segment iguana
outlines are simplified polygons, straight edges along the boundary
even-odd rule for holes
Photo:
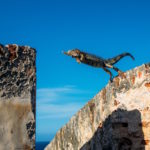
[[[122,58],[126,56],[130,56],[134,61],[134,57],[129,53],[123,53],[115,57],[108,59],[104,59],[95,55],[91,54],[81,51],[78,49],[72,49],[74,50],[70,50],[66,52],[63,53],[70,56],[73,58],[75,58],[78,63],[82,63],[95,67],[99,68],[103,68],[105,72],[106,71],[110,76],[110,80],[112,83],[112,76],[113,76],[109,69],[107,68],[111,68],[118,72],[119,76],[123,72],[113,65],[116,63]]]

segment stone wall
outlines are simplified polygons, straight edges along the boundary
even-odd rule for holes
[[[36,76],[35,63],[36,53],[34,49],[27,46],[19,46],[15,44],[12,44],[4,46],[0,44],[0,150],[28,150],[35,149],[35,118],[36,86]]]
[[[59,130],[54,138],[51,142],[44,150],[150,150],[150,64],[146,64],[126,72],[121,76],[114,78],[113,82],[109,84],[103,89],[91,100],[80,110],[70,120],[66,125]]]

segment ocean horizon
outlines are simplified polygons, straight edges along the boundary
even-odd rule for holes
[[[47,141],[37,141],[36,144],[36,150],[44,150],[44,148],[51,142]]]

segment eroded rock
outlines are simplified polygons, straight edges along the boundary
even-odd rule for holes
[[[59,130],[54,138],[50,143],[44,150],[138,150],[150,150],[150,85],[150,64],[146,64],[126,72],[123,76],[116,77],[112,83],[110,83],[103,89],[91,100],[80,110],[70,120],[66,125]]]
[[[27,46],[19,46],[15,44],[10,44],[5,46],[0,44],[0,150],[16,150],[18,149],[27,150],[35,149],[35,104],[36,78],[35,61],[36,53],[34,49]]]

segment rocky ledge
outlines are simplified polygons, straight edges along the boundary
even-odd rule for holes
[[[35,60],[36,54],[35,49],[28,46],[19,46],[15,44],[11,44],[5,45],[0,44],[0,149],[3,150],[31,149],[35,149],[35,103],[36,99],[35,95],[36,89],[36,79]]]
[[[115,77],[112,83],[110,83],[103,89],[91,100],[80,110],[70,120],[66,125],[59,130],[54,138],[50,143],[44,150],[126,150],[124,149],[133,150],[150,150],[150,64],[145,64],[129,71],[120,76]]]

